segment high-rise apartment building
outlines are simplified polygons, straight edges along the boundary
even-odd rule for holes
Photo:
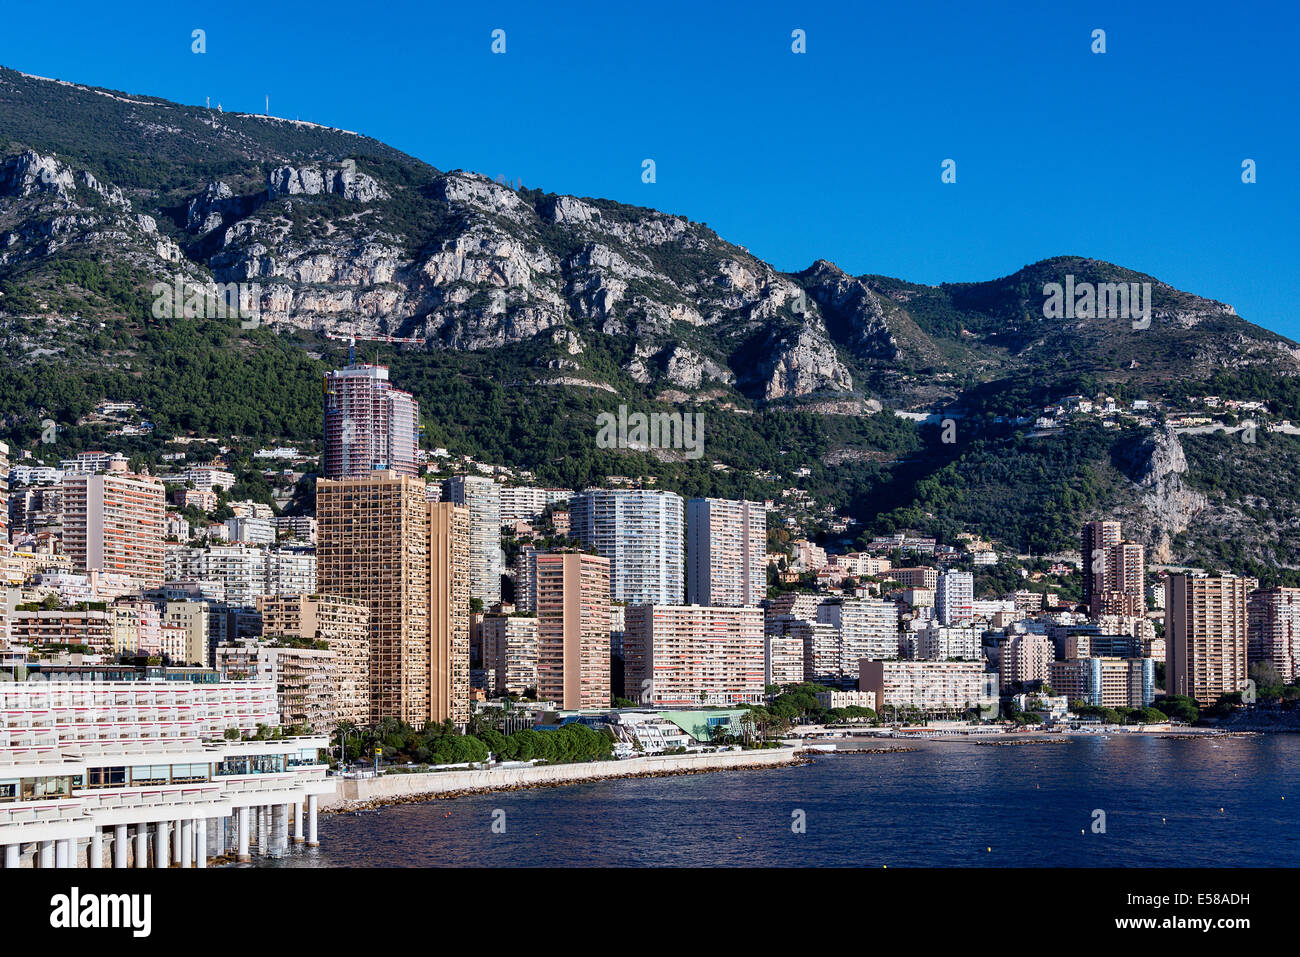
[[[173,661],[197,665],[206,665],[210,659],[209,646],[210,612],[208,603],[199,601],[167,601],[164,606],[162,616],[162,624],[180,628],[183,635],[183,651],[181,655],[171,655]]]
[[[127,575],[136,579],[146,588],[160,586],[164,581],[165,505],[165,487],[153,478],[126,473],[124,461],[115,460],[109,471],[97,474],[67,473],[63,480],[63,525],[64,547],[75,568]]]
[[[816,616],[818,621],[833,625],[840,634],[841,674],[850,680],[856,680],[859,660],[863,658],[884,659],[898,656],[898,608],[895,603],[876,599],[843,599],[826,601],[817,607]]]
[[[501,544],[501,486],[491,479],[483,476],[455,476],[447,480],[443,501],[468,507],[470,536],[469,564],[470,572],[470,597],[480,599],[486,609],[501,602],[501,578],[503,567]]]
[[[262,618],[262,632],[268,638],[295,638],[324,643],[333,655],[328,661],[333,716],[337,722],[364,726],[370,722],[370,611],[363,602],[328,595],[298,594],[258,598],[257,606]]]
[[[795,637],[769,636],[765,637],[764,681],[766,685],[782,686],[801,683],[804,676],[804,654],[803,641]]]
[[[1013,634],[1002,642],[1000,652],[1000,684],[1004,690],[1016,683],[1023,685],[1035,682],[1046,682],[1049,677],[1049,666],[1055,657],[1053,641],[1045,635],[1030,633]]]
[[[433,717],[430,693],[431,658],[430,617],[430,510],[422,481],[385,469],[360,477],[317,481],[318,550],[317,575],[318,592],[359,602],[370,608],[370,724],[392,716],[420,728]]]
[[[355,364],[326,374],[324,381],[324,477],[331,479],[366,476],[372,470],[389,470],[411,477],[418,475],[416,459],[419,427],[419,405],[411,394],[392,387],[388,380],[388,368],[379,365]]]
[[[1300,673],[1300,588],[1288,587],[1255,590],[1250,596],[1248,606],[1248,664],[1263,662],[1272,664],[1283,681],[1291,684]]]
[[[949,571],[938,575],[935,596],[935,607],[937,618],[941,624],[950,626],[971,624],[974,617],[974,596],[973,573],[963,571]]]
[[[1123,539],[1121,523],[1113,521],[1087,522],[1083,527],[1081,538],[1083,582],[1083,599],[1092,615],[1141,616],[1146,611],[1145,564],[1144,547],[1139,543]]]
[[[429,503],[430,566],[430,693],[431,719],[436,722],[449,720],[462,728],[469,720],[469,666],[472,528],[471,510],[466,507],[449,502]]]
[[[539,623],[536,617],[517,615],[490,615],[485,616],[482,623],[483,667],[488,676],[489,690],[496,695],[523,695],[527,689],[536,689],[538,684]]]
[[[863,659],[860,663],[859,691],[874,693],[878,711],[890,707],[910,707],[925,710],[956,711],[975,707],[986,708],[998,701],[997,675],[985,673],[981,663],[957,661],[875,661]]]
[[[638,702],[651,707],[681,707],[705,705],[758,704],[763,700],[764,664],[763,612],[757,607],[725,606],[666,606],[640,605],[627,608],[624,645],[625,679],[632,688],[645,689]]]
[[[690,604],[721,606],[757,606],[766,595],[766,507],[760,502],[704,498],[690,500],[687,506],[687,599]]]
[[[1122,539],[1122,527],[1119,521],[1092,521],[1084,524],[1081,534],[1081,552],[1083,585],[1082,592],[1083,602],[1091,608],[1097,594],[1105,590],[1105,575],[1107,563],[1106,552],[1109,547],[1118,544]]]
[[[1053,691],[1069,700],[1102,707],[1145,708],[1154,699],[1154,661],[1148,658],[1086,657],[1050,662],[1049,667],[1049,681]]]
[[[538,696],[544,700],[554,700],[564,709],[601,708],[610,706],[610,559],[576,552],[551,552],[537,555],[538,671]]]
[[[1242,691],[1246,686],[1248,662],[1247,645],[1248,605],[1250,593],[1259,585],[1256,579],[1232,576],[1212,577],[1172,574],[1166,580],[1166,689],[1168,693],[1190,696],[1203,706],[1213,705],[1222,695]]]
[[[916,658],[922,660],[940,661],[951,660],[983,661],[981,633],[975,627],[952,625],[941,625],[932,620],[926,627],[916,632]]]
[[[514,587],[514,605],[518,612],[532,613],[536,612],[536,557],[538,550],[530,544],[523,544],[511,565]]]
[[[638,489],[588,489],[573,498],[570,508],[571,534],[583,545],[610,561],[611,599],[629,604],[681,604],[685,598],[684,557],[685,528],[683,500],[676,493]]]

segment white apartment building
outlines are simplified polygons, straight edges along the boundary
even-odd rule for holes
[[[892,706],[917,708],[923,710],[960,710],[970,707],[991,707],[997,703],[997,675],[985,674],[982,662],[946,661],[879,661],[863,660],[860,664],[859,691],[874,692],[881,708]]]
[[[891,568],[890,559],[878,557],[864,552],[853,552],[845,554],[828,556],[828,561],[835,566],[844,568],[847,573],[859,577],[879,577],[887,574]]]
[[[165,517],[165,534],[168,540],[173,540],[186,543],[191,537],[191,526],[188,520],[177,514],[168,512]]]
[[[763,612],[760,608],[729,606],[636,605],[627,608],[624,644],[625,688],[644,690],[639,703],[657,707],[680,707],[698,705],[761,704],[764,694]]]
[[[490,692],[496,695],[514,694],[521,695],[528,689],[538,688],[539,625],[537,617],[514,615],[485,615],[481,623],[483,668],[487,673]]]
[[[313,552],[287,549],[268,550],[248,545],[220,545],[192,548],[187,546],[173,545],[167,547],[164,559],[166,582],[192,581],[212,581],[221,583],[226,601],[233,605],[252,607],[259,596],[270,595],[314,594],[316,590],[316,557]]]
[[[795,618],[811,621],[817,620],[818,608],[827,597],[823,594],[796,592],[785,592],[766,602],[765,617],[768,624],[768,634],[785,634],[781,619]]]
[[[254,606],[257,597],[265,594],[266,572],[266,552],[262,549],[245,545],[219,545],[197,548],[182,546],[169,546],[166,550],[164,563],[166,580],[201,579],[221,582],[225,590],[226,600],[233,605]]]
[[[317,520],[314,516],[298,515],[294,516],[277,516],[271,520],[278,535],[283,535],[297,541],[315,544],[317,537]]]
[[[573,497],[575,491],[568,489],[543,488],[528,486],[500,487],[500,498],[501,524],[508,524],[518,521],[531,521],[539,517],[550,505],[566,503]]]
[[[317,557],[313,551],[281,549],[271,549],[266,556],[266,573],[264,594],[268,596],[278,596],[302,594],[314,594],[316,589]]]
[[[874,692],[833,690],[826,692],[816,692],[815,697],[821,707],[830,710],[852,707],[858,707],[876,710],[877,702]]]
[[[898,610],[894,602],[872,599],[846,599],[839,601],[826,601],[817,607],[817,621],[833,625],[839,633],[841,661],[840,668],[841,675],[853,678],[857,673],[858,661],[863,658],[882,659],[896,657],[898,647]]]
[[[537,565],[536,558],[539,553],[535,546],[524,544],[512,564],[512,571],[514,578],[514,605],[519,612],[535,613],[537,605]]]
[[[766,685],[783,686],[802,683],[804,675],[804,641],[797,637],[766,636],[765,640],[764,679]]]
[[[935,606],[938,619],[942,625],[963,625],[971,623],[974,616],[974,590],[972,572],[950,571],[939,575],[937,581]]]
[[[259,725],[276,724],[274,689],[269,683],[233,682],[210,684],[142,679],[138,681],[24,681],[0,683],[0,843],[5,867],[205,867],[208,857],[227,854],[248,862],[254,844],[262,855],[281,857],[289,851],[291,819],[294,842],[315,845],[318,800],[335,789],[317,755],[329,742],[324,736],[271,740],[225,740],[226,732],[253,733]]]
[[[833,624],[793,618],[788,627],[788,637],[799,639],[803,646],[804,656],[804,680],[821,684],[837,684],[843,677],[842,670],[843,658],[840,634]]]
[[[708,605],[757,606],[766,595],[766,507],[760,502],[704,498],[690,500],[687,506],[687,601],[692,604]]]
[[[126,458],[120,453],[113,453],[101,451],[85,451],[77,453],[73,458],[61,460],[59,470],[65,473],[74,473],[86,475],[99,474],[108,470],[111,464],[117,462],[121,468],[125,469],[127,462]]]
[[[917,633],[917,658],[930,661],[959,660],[978,661],[982,660],[982,643],[980,630],[970,627],[953,627],[931,622]]]
[[[224,522],[230,542],[257,545],[269,545],[274,543],[276,539],[276,532],[271,519],[252,516],[239,517],[235,516]]]
[[[470,507],[470,597],[481,599],[485,609],[501,602],[501,578],[503,567],[501,546],[502,506],[502,487],[488,477],[461,475],[448,479],[443,500]]]
[[[640,489],[587,489],[572,499],[570,510],[571,534],[585,546],[610,561],[611,600],[631,604],[679,605],[685,597],[684,558],[685,528],[683,499],[675,493]]]
[[[230,490],[236,482],[236,477],[232,472],[212,466],[196,466],[181,472],[160,476],[160,480],[166,484],[175,484],[185,486],[191,484],[198,491]]]

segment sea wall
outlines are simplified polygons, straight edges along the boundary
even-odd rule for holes
[[[358,804],[396,802],[424,796],[433,797],[455,793],[546,786],[610,778],[686,774],[721,770],[772,767],[795,763],[802,759],[794,748],[783,747],[770,749],[698,754],[646,756],[621,760],[480,770],[461,770],[420,773],[389,773],[378,777],[340,780],[334,795],[321,796],[322,809],[343,809]]]

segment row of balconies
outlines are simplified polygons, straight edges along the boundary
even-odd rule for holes
[[[75,820],[83,816],[81,800],[73,798],[38,803],[0,804],[0,826],[20,824],[36,824]]]

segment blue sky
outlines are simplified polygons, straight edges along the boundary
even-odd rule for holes
[[[261,113],[268,93],[272,113],[367,133],[436,165],[520,178],[529,186],[650,206],[699,220],[782,269],[798,270],[823,257],[854,273],[882,273],[922,282],[988,280],[1050,255],[1076,254],[1114,261],[1235,306],[1244,317],[1300,340],[1300,104],[1300,8],[1296,4],[1122,3],[681,3],[358,3],[200,4],[137,2],[128,16],[117,5],[72,1],[51,18],[0,34],[0,62],[21,71],[188,102]],[[207,53],[191,53],[191,30],[206,30]],[[940,182],[941,162],[957,161],[957,183]],[[1105,29],[1107,53],[1091,53],[1092,30]],[[1258,182],[1241,183],[1241,163],[1256,160]],[[807,53],[791,53],[792,30],[806,31]],[[489,50],[495,28],[506,30],[506,54]],[[656,160],[657,182],[640,181],[645,158]]]

